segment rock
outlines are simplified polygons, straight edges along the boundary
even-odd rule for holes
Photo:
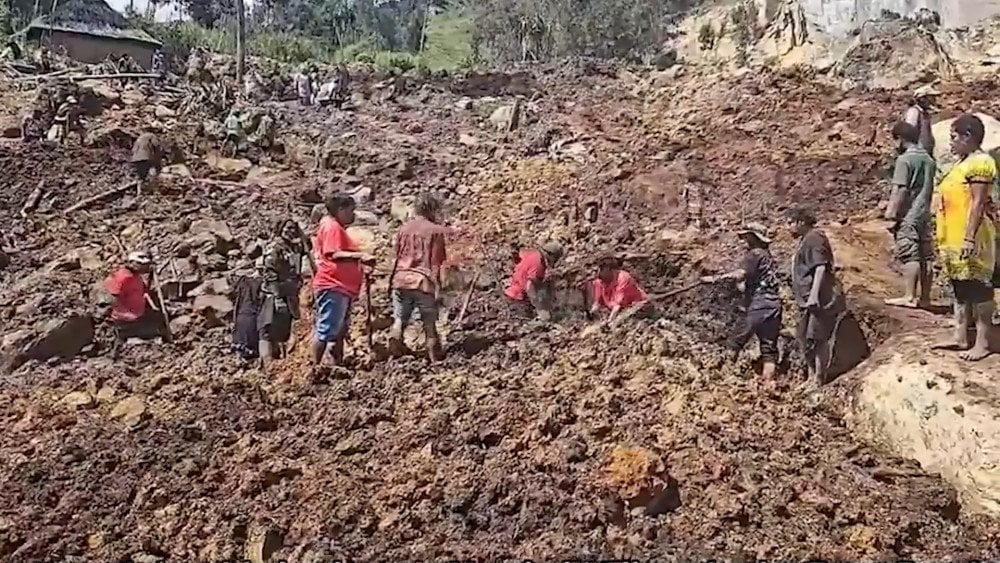
[[[247,544],[245,556],[252,563],[267,563],[271,561],[273,555],[282,549],[283,545],[283,535],[280,530],[273,528],[255,530],[251,535]]]
[[[652,76],[651,82],[654,87],[661,88],[671,85],[676,80],[685,74],[685,66],[676,65],[664,70],[653,73]]]
[[[104,270],[104,264],[100,256],[100,253],[98,249],[86,247],[88,248],[81,248],[76,250],[79,260],[79,265],[85,270]]]
[[[121,95],[115,90],[105,83],[94,83],[90,87],[96,97],[97,96],[101,101],[103,106],[109,108],[121,103]],[[93,81],[85,81],[88,82],[95,82]]]
[[[520,102],[516,101],[514,104],[507,106],[502,106],[493,111],[489,118],[489,120],[498,131],[503,131],[514,130],[519,126],[521,109]]]
[[[175,178],[191,178],[192,174],[189,168],[183,164],[174,164],[172,165],[165,166],[161,173],[161,176]]]
[[[59,271],[66,272],[78,270],[81,266],[79,252],[75,250],[65,253],[51,261],[42,269],[46,272],[55,272]]]
[[[227,296],[221,295],[202,295],[195,298],[193,306],[193,310],[201,315],[207,322],[208,326],[215,327],[225,325],[224,321],[232,313],[234,306],[232,302]]]
[[[121,146],[130,147],[136,138],[132,134],[117,127],[98,127],[88,131],[85,136],[84,145],[95,147],[102,146]]]
[[[142,223],[132,223],[126,227],[120,232],[120,236],[124,239],[132,239],[136,238],[140,236],[143,230]]]
[[[479,142],[476,138],[470,135],[463,133],[459,134],[459,143],[466,146],[473,147],[478,146]]]
[[[31,337],[31,331],[24,329],[5,334],[0,344],[0,373],[9,373],[24,363],[23,352],[27,344]]]
[[[243,250],[244,255],[251,260],[255,260],[263,255],[263,248],[264,244],[259,239],[248,244]]]
[[[103,386],[98,392],[96,396],[97,401],[102,403],[109,402],[114,399],[116,393],[115,389],[107,386]]]
[[[73,315],[63,319],[52,319],[41,324],[38,330],[39,337],[35,341],[28,345],[23,354],[24,359],[31,359],[41,361],[47,361],[53,358],[68,359],[76,355],[85,347],[93,342],[94,334],[94,321],[90,316],[80,315]]]
[[[360,177],[348,174],[343,174],[340,179],[340,182],[345,185],[353,187],[359,186],[363,181]]]
[[[84,391],[78,391],[76,392],[72,392],[63,397],[60,402],[62,404],[72,408],[86,408],[94,405],[94,398],[88,393]]]
[[[364,177],[376,173],[382,170],[384,168],[382,166],[371,163],[365,163],[360,164],[356,169],[355,172],[355,176]]]
[[[466,97],[461,98],[456,104],[456,108],[460,110],[467,111],[472,110],[474,106],[473,99]]]
[[[134,89],[123,91],[121,98],[122,102],[126,105],[133,106],[147,105],[148,101],[148,96],[140,90]]]
[[[140,397],[134,396],[130,396],[120,401],[112,408],[111,415],[112,418],[119,419],[129,426],[133,426],[145,418],[147,414],[147,407],[145,402]]]
[[[346,231],[357,245],[360,251],[374,254],[378,246],[375,233],[366,228],[351,225]]]
[[[316,186],[304,186],[296,190],[296,196],[299,201],[311,204],[317,204],[322,203],[323,199],[321,195],[320,195]]]
[[[190,331],[190,326],[194,319],[189,315],[182,315],[171,320],[169,325],[172,336],[181,336],[186,334]]]
[[[398,180],[408,180],[414,178],[414,173],[412,165],[409,159],[402,159],[395,165],[394,169]]]
[[[174,110],[161,105],[157,105],[154,109],[154,114],[156,118],[161,119],[169,118],[173,118],[177,116],[177,112]]]
[[[232,232],[227,224],[223,221],[219,221],[207,219],[194,220],[188,228],[189,237],[187,241],[193,248],[200,248],[209,246],[216,252],[220,254],[225,254],[236,247]]]
[[[11,139],[16,139],[21,137],[21,130],[20,125],[16,123],[0,125],[2,127],[2,131],[0,131],[0,135],[4,138]]]
[[[651,62],[654,67],[661,71],[667,70],[677,64],[677,52],[673,49],[668,49],[655,56]]]
[[[994,355],[975,363],[964,361],[955,354],[931,350],[931,345],[941,338],[940,329],[929,327],[895,333],[873,351],[870,357],[851,373],[852,382],[859,383],[846,421],[857,435],[904,458],[917,461],[924,472],[944,477],[957,492],[963,512],[1000,516],[1000,467],[997,462],[997,454],[1000,450],[1000,404],[987,398],[1000,396],[1000,381],[996,376],[1000,367],[1000,356]],[[948,499],[941,499],[941,513],[952,513]]]
[[[354,198],[354,199],[357,204],[366,204],[373,201],[373,190],[368,187],[359,187],[348,193]]]
[[[217,278],[206,281],[192,290],[187,294],[192,297],[197,297],[205,295],[220,295],[227,296],[231,291],[230,285],[226,278]]]
[[[399,223],[403,223],[414,217],[413,198],[405,196],[396,196],[391,200],[390,207],[390,216]]]
[[[253,165],[248,159],[238,159],[222,157],[216,154],[212,154],[204,158],[204,162],[213,169],[226,175],[243,175],[250,171]]]
[[[378,225],[380,221],[375,213],[364,210],[355,210],[355,224],[361,226],[374,226]]]

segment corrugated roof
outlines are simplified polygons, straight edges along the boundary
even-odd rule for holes
[[[103,0],[64,0],[57,4],[55,11],[37,18],[29,24],[27,30],[36,29],[86,34],[101,37],[136,41],[158,46],[162,44],[145,31],[130,27],[124,16],[113,9]]]

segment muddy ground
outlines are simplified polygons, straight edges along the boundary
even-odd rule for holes
[[[267,167],[223,173],[188,153],[187,170],[162,179],[154,193],[123,195],[66,216],[61,210],[126,179],[121,146],[56,149],[5,142],[0,148],[0,174],[9,181],[0,212],[11,262],[2,272],[1,308],[5,349],[24,350],[74,314],[73,336],[85,331],[95,307],[91,289],[121,257],[118,245],[150,247],[163,262],[176,343],[136,343],[118,364],[107,359],[108,330],[101,323],[73,357],[19,358],[0,379],[0,558],[6,561],[166,561],[351,559],[649,557],[959,559],[1000,553],[998,524],[964,512],[943,480],[857,442],[841,419],[851,375],[816,395],[802,392],[794,369],[771,391],[754,377],[752,351],[736,359],[722,346],[739,319],[733,288],[698,289],[663,305],[664,319],[629,323],[618,331],[587,334],[574,289],[603,251],[624,254],[650,292],[665,291],[732,264],[739,249],[731,230],[744,217],[782,226],[782,211],[798,203],[812,203],[826,221],[850,222],[871,215],[883,196],[889,125],[904,98],[841,92],[803,77],[760,72],[736,78],[691,74],[662,83],[638,72],[578,65],[532,70],[531,79],[470,78],[415,86],[397,102],[369,103],[333,116],[280,105],[287,152],[260,159]],[[402,197],[430,187],[446,198],[453,240],[449,313],[452,318],[466,281],[482,270],[466,324],[447,328],[448,360],[433,367],[417,356],[389,361],[367,347],[363,304],[358,303],[348,352],[354,369],[320,382],[308,381],[303,344],[268,377],[241,365],[229,351],[224,284],[252,263],[256,241],[285,213],[304,220],[315,196],[335,189],[372,189],[356,234],[381,257],[372,294],[375,325],[385,327],[389,242]],[[561,322],[553,327],[508,318],[497,289],[510,249],[541,237],[562,239],[570,253],[557,272],[564,297]],[[679,191],[686,181],[705,186],[707,229],[686,234]],[[526,122],[511,132],[497,130],[487,119],[494,107],[510,102],[514,82],[527,96]],[[950,88],[946,100],[988,111],[989,84]],[[310,129],[325,132],[324,169],[292,149]],[[873,345],[887,329],[875,309],[858,311]],[[127,105],[97,119],[135,122],[144,109]],[[46,195],[24,219],[18,211],[40,182]],[[791,238],[781,231],[775,251],[787,261]],[[581,210],[596,199],[600,211],[592,222]],[[308,337],[307,314],[296,335]]]

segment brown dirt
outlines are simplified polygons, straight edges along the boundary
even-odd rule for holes
[[[699,288],[664,305],[666,319],[630,323],[615,333],[581,334],[585,325],[572,289],[603,251],[632,255],[629,264],[651,292],[665,291],[734,262],[738,248],[730,228],[743,218],[763,218],[780,227],[782,210],[796,203],[813,203],[827,220],[853,221],[871,213],[881,198],[880,169],[887,160],[886,127],[904,106],[902,98],[868,94],[844,95],[799,77],[760,72],[733,79],[712,75],[687,77],[660,91],[624,70],[614,79],[570,66],[505,80],[489,77],[415,90],[399,105],[368,105],[323,125],[309,112],[286,108],[288,137],[315,127],[334,138],[332,168],[315,172],[275,154],[270,162],[291,174],[278,183],[256,181],[240,186],[169,178],[157,193],[120,198],[64,218],[58,210],[123,180],[127,171],[110,149],[0,146],[0,174],[16,180],[0,208],[14,263],[1,273],[4,335],[74,311],[91,311],[90,288],[119,257],[110,233],[137,232],[125,245],[149,244],[159,257],[178,253],[193,219],[224,219],[240,250],[224,255],[193,248],[203,280],[230,274],[245,262],[244,247],[282,214],[308,215],[297,194],[355,183],[363,163],[394,165],[360,179],[373,193],[378,225],[369,227],[382,260],[373,298],[377,323],[389,315],[385,291],[391,198],[431,186],[447,197],[456,242],[451,261],[459,279],[482,267],[494,290],[476,293],[466,326],[448,331],[448,360],[430,368],[420,357],[386,360],[366,349],[362,305],[357,305],[349,349],[354,371],[314,385],[304,377],[306,347],[299,343],[272,378],[243,367],[227,350],[227,327],[211,326],[196,315],[176,343],[134,345],[120,364],[108,361],[103,327],[96,344],[69,361],[30,362],[0,379],[0,558],[6,561],[210,561],[264,554],[274,560],[480,558],[675,557],[885,559],[959,559],[998,553],[998,525],[962,511],[943,480],[859,443],[841,419],[851,377],[814,396],[799,391],[795,374],[770,391],[751,373],[752,353],[735,360],[721,345],[738,319],[735,290]],[[506,318],[493,269],[505,271],[509,249],[541,237],[560,238],[570,253],[555,275],[564,288],[563,322],[550,328]],[[537,87],[535,121],[512,133],[497,133],[487,121],[489,101],[472,110],[456,110],[459,95]],[[712,191],[705,208],[712,227],[689,243],[662,241],[662,230],[682,228],[675,194],[684,180],[665,168],[690,155],[687,168]],[[47,272],[44,267],[67,252],[89,246],[96,250],[104,268]],[[25,221],[17,215],[22,202],[41,180],[53,196]],[[590,198],[603,201],[597,222],[589,223],[577,212]],[[974,85],[948,94],[963,103],[990,89]],[[190,303],[178,299],[169,306],[174,317],[189,314]],[[864,323],[876,338],[883,329],[876,313]],[[791,239],[783,232],[776,247],[785,260]],[[886,477],[882,468],[898,468],[911,477]],[[477,137],[476,146],[458,143],[460,132]],[[481,236],[494,264],[483,261]],[[307,314],[296,334],[307,337]],[[413,178],[397,165],[407,160]]]

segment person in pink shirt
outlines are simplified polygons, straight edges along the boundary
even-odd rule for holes
[[[159,311],[153,304],[148,292],[149,288],[146,278],[152,270],[152,257],[147,251],[137,251],[130,254],[124,264],[110,274],[104,281],[104,289],[114,300],[107,314],[114,326],[114,342],[111,352],[112,359],[118,359],[126,342],[130,338],[150,339],[159,336],[167,337],[163,327],[163,321]]]
[[[648,296],[631,274],[623,269],[621,260],[614,257],[605,257],[598,262],[598,274],[591,284],[591,314],[598,314],[602,308],[610,311],[606,320],[607,324],[612,324],[618,316],[622,309],[639,309],[649,303]]]
[[[547,321],[551,318],[550,305],[551,297],[546,279],[547,270],[558,262],[564,254],[564,248],[557,242],[551,241],[544,244],[539,248],[528,248],[520,251],[509,283],[505,291],[505,295],[513,304],[516,310],[527,316],[537,315],[538,320]]]

